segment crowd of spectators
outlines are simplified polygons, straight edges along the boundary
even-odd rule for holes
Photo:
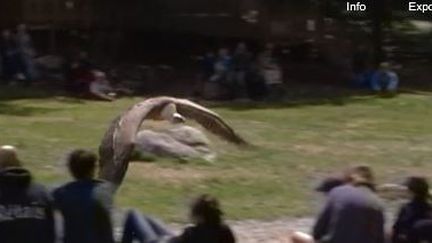
[[[282,64],[277,51],[273,43],[267,43],[256,51],[252,51],[245,42],[241,42],[231,50],[225,47],[214,50],[210,50],[200,57],[200,75],[199,82],[194,93],[208,99],[220,99],[224,100],[237,99],[268,100],[281,100],[284,96],[284,79]],[[13,84],[32,85],[36,80],[46,79],[45,72],[47,72],[45,55],[37,52],[32,39],[25,24],[19,24],[14,31],[5,28],[0,35],[0,61],[1,79],[0,84]],[[78,46],[66,51],[57,58],[61,61],[59,76],[61,80],[65,85],[65,90],[71,94],[81,97],[110,101],[114,100],[119,93],[131,93],[131,89],[119,88],[110,81],[105,72],[90,58],[88,53]],[[397,92],[399,84],[399,78],[392,65],[388,62],[384,62],[377,66],[371,64],[370,55],[368,49],[365,45],[361,45],[353,50],[351,67],[352,71],[351,83],[354,87],[366,89],[379,93],[386,93],[393,94]]]
[[[376,92],[380,92],[393,94],[393,93],[397,92],[399,84],[399,78],[397,74],[394,70],[396,67],[389,62],[384,62],[380,63],[378,67],[374,67],[371,63],[370,58],[370,52],[366,45],[361,45],[354,51],[352,61],[352,66],[353,76],[352,83],[355,87],[360,88],[368,89]]]
[[[135,210],[131,210],[126,214],[121,237],[114,238],[111,216],[114,189],[109,183],[95,178],[98,160],[95,154],[86,150],[75,150],[69,155],[67,166],[74,180],[55,189],[51,192],[41,185],[33,181],[31,173],[19,159],[16,147],[5,145],[0,148],[0,228],[1,242],[7,243],[58,242],[75,243],[146,242],[199,243],[235,243],[235,234],[223,218],[223,212],[217,199],[209,195],[199,195],[192,205],[190,212],[192,225],[185,228],[181,234],[177,235],[161,222]],[[286,239],[294,243],[310,243],[314,242],[329,243],[411,243],[432,242],[432,208],[430,203],[429,185],[424,177],[409,177],[404,184],[410,195],[410,201],[402,206],[390,231],[385,229],[385,205],[377,194],[374,173],[370,167],[361,165],[349,169],[343,176],[327,178],[317,187],[317,191],[325,193],[327,200],[317,218],[311,234],[293,231],[292,235],[286,235]]]
[[[90,98],[108,101],[113,101],[118,92],[125,93],[130,93],[125,89],[117,89],[112,86],[108,80],[106,74],[97,66],[90,59],[87,52],[80,50],[76,50],[72,51],[63,57],[45,56],[38,54],[33,44],[32,38],[27,29],[26,25],[20,23],[14,32],[9,29],[3,29],[1,33],[0,42],[0,84],[7,85],[18,85],[29,86],[40,80],[45,78],[46,72],[50,72],[49,68],[61,70],[57,78],[64,82],[66,91],[73,95]]]
[[[240,42],[232,53],[228,48],[223,47],[218,50],[216,54],[212,51],[207,52],[201,59],[202,68],[200,81],[202,84],[199,91],[204,97],[214,99],[235,99],[239,98],[262,99],[266,98],[275,99],[280,99],[283,94],[283,87],[282,69],[275,55],[275,49],[272,43],[266,44],[262,51],[257,54],[251,52],[245,43]]]

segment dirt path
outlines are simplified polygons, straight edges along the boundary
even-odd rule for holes
[[[314,219],[309,217],[310,218],[289,218],[270,221],[251,220],[235,221],[228,221],[228,223],[233,229],[237,242],[242,243],[292,243],[287,239],[291,231],[299,231],[309,233],[314,223]],[[177,234],[180,234],[185,225],[177,224],[168,224],[168,227]],[[393,222],[394,210],[389,210],[387,213],[387,224],[386,228],[389,228]],[[121,229],[117,227],[116,234],[118,238],[121,233]]]
[[[313,224],[313,218],[288,218],[286,219],[281,219],[270,221],[251,220],[233,221],[228,221],[229,224],[234,232],[237,242],[242,243],[288,243],[287,236],[293,230],[305,232],[309,232]],[[169,229],[173,230],[176,234],[180,234],[185,226],[181,224],[173,224],[168,224]],[[124,215],[115,215],[117,226],[121,226],[117,223],[123,222]],[[116,227],[115,234],[118,239],[120,238],[122,229],[120,227]]]
[[[308,233],[310,232],[314,224],[315,218],[311,216],[298,218],[282,218],[268,221],[260,220],[251,220],[229,221],[227,222],[234,232],[237,242],[242,243],[291,243],[288,239],[288,237],[292,231],[298,231]],[[385,209],[386,229],[390,229],[394,221],[394,218],[400,207],[405,201],[400,199],[384,200]],[[121,225],[124,221],[125,209],[118,209],[114,211],[113,217],[116,224],[116,232],[117,238],[121,233]],[[172,230],[175,234],[180,234],[185,226],[187,225],[175,223],[168,223],[168,228]]]
[[[303,218],[301,219],[283,219],[269,222],[252,220],[240,221],[231,223],[232,226],[237,238],[238,242],[253,243],[289,243],[287,237],[292,230],[305,232],[309,232],[313,223],[313,218]]]

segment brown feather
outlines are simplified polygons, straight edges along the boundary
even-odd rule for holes
[[[179,113],[187,118],[195,120],[197,122],[202,126],[214,134],[230,142],[240,145],[247,145],[246,141],[234,132],[234,130],[227,124],[224,121],[218,114],[202,106],[188,100],[182,99],[176,99],[175,104]]]

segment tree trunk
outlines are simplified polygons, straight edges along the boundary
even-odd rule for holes
[[[386,56],[383,49],[384,31],[384,27],[385,23],[389,22],[390,18],[389,13],[391,13],[389,3],[387,0],[373,0],[372,19],[372,35],[374,55],[374,61],[375,65],[379,65],[379,63],[385,61]]]

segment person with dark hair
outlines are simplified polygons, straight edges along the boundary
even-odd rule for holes
[[[411,196],[411,201],[404,205],[401,209],[399,213],[396,221],[393,227],[393,231],[392,240],[393,243],[413,243],[420,242],[416,240],[419,236],[416,231],[420,231],[418,229],[425,227],[425,222],[421,223],[416,230],[415,225],[421,221],[424,220],[432,219],[432,208],[429,202],[430,195],[429,192],[429,187],[428,183],[426,179],[422,177],[409,177],[405,183],[405,187],[406,186]]]
[[[193,204],[191,210],[191,218],[194,224],[194,225],[187,228],[184,231],[176,240],[177,243],[199,243],[203,242],[210,243],[233,243],[235,240],[233,233],[229,227],[223,221],[223,214],[218,200],[210,195],[205,194],[198,197]]]
[[[97,166],[97,156],[92,152],[84,150],[75,150],[70,155],[68,159],[68,167],[71,174],[75,180],[62,186],[53,192],[55,203],[62,214],[64,223],[64,243],[107,243],[114,242],[112,232],[112,228],[110,216],[110,210],[112,203],[112,197],[113,189],[110,184],[94,179]]]
[[[126,218],[123,236],[121,243],[131,243],[135,239],[141,243],[166,241],[172,243],[234,243],[235,239],[231,230],[223,221],[223,214],[217,199],[211,196],[205,194],[198,197],[193,204],[191,208],[191,218],[194,224],[193,226],[187,227],[181,235],[174,237],[172,233],[166,227],[156,220],[150,217],[142,216],[135,211],[130,211]]]
[[[367,166],[355,166],[347,173],[349,183],[332,189],[328,195],[327,202],[319,216],[313,229],[313,240],[317,242],[336,243],[383,243],[385,238],[384,235],[384,220],[383,207],[381,201],[375,193],[374,175],[371,169]]]
[[[0,146],[0,241],[3,243],[53,243],[55,240],[55,235],[53,213],[53,206],[51,198],[47,190],[42,186],[33,182],[31,172],[22,167],[22,163],[18,158],[16,150],[13,146]]]

